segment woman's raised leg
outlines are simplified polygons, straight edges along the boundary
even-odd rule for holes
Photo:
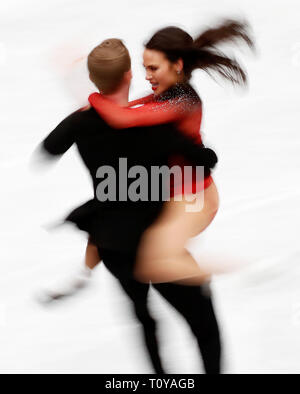
[[[202,209],[195,209],[195,203],[187,202],[186,200],[180,201],[173,199],[165,204],[164,210],[158,219],[144,234],[141,240],[137,257],[135,272],[136,277],[139,281],[146,282],[150,281],[154,283],[173,282],[194,285],[203,283],[210,278],[211,273],[203,270],[201,268],[185,247],[188,240],[205,230],[212,221],[217,212],[219,204],[218,192],[213,182],[209,187],[202,192],[202,196],[198,196],[198,204],[203,199]]]

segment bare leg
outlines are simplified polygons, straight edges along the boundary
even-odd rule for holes
[[[85,267],[91,270],[92,270],[100,263],[101,259],[99,255],[98,248],[94,243],[93,244],[90,238],[89,238],[86,249],[85,258]]]
[[[219,202],[216,186],[213,182],[208,188],[204,190],[204,201],[203,208],[199,211],[189,211],[186,209],[188,204],[186,201],[174,201],[174,199],[169,202],[165,203],[165,208],[158,220],[146,231],[142,238],[138,252],[135,273],[137,279],[142,282],[146,282],[150,281],[154,283],[175,282],[182,284],[195,285],[203,283],[210,278],[211,273],[201,269],[195,260],[185,248],[187,241],[201,232],[210,224],[217,213]]]

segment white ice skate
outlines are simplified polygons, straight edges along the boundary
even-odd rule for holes
[[[37,297],[40,303],[46,304],[72,296],[82,289],[87,287],[90,283],[92,272],[92,270],[86,267],[84,267],[75,275],[69,280],[67,282],[52,289],[47,289],[39,293]]]

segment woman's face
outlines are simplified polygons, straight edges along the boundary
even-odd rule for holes
[[[143,56],[143,64],[145,68],[146,72],[146,80],[148,80],[152,86],[152,89],[155,95],[158,95],[162,93],[178,82],[181,74],[182,68],[183,65],[182,60],[180,60],[174,63],[170,62],[166,57],[164,53],[156,50],[149,49],[145,49]]]

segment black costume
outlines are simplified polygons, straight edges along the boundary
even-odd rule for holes
[[[137,282],[132,276],[135,255],[139,240],[144,230],[153,222],[160,212],[162,205],[161,201],[113,201],[99,202],[96,197],[97,182],[96,173],[100,166],[109,165],[115,169],[118,177],[119,158],[127,158],[129,168],[135,165],[141,165],[148,169],[153,165],[160,166],[167,164],[169,155],[175,153],[183,154],[198,165],[206,165],[206,175],[216,162],[218,157],[210,149],[202,148],[191,140],[183,136],[169,125],[121,130],[113,130],[101,119],[93,108],[86,111],[77,111],[61,122],[42,144],[43,149],[53,155],[62,155],[75,143],[84,162],[91,174],[95,191],[94,199],[73,211],[67,219],[89,233],[94,243],[98,245],[100,255],[105,265],[118,279],[122,287],[133,302],[136,315],[143,327],[146,345],[156,373],[163,373],[159,355],[155,332],[155,322],[150,315],[147,306],[147,295],[150,285]],[[197,339],[207,373],[220,373],[220,342],[218,328],[210,297],[202,294],[202,287],[177,285],[169,283],[153,285],[185,318]]]

